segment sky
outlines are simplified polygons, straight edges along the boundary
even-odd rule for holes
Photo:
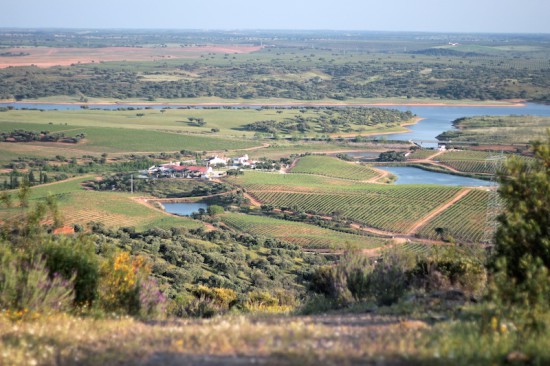
[[[393,31],[449,32],[517,33],[550,33],[550,0],[340,0],[121,0],[96,0],[79,2],[74,0],[0,0],[5,3],[0,14],[0,28],[111,28],[166,29],[234,30],[259,29],[285,29]]]

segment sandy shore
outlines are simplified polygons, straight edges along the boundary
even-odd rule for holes
[[[371,132],[363,133],[359,132],[353,133],[341,134],[335,133],[337,134],[331,134],[332,139],[333,138],[342,137],[351,137],[360,136],[365,137],[383,135],[393,134],[397,134],[411,132],[411,130],[407,129],[403,130],[405,131],[397,131],[375,132]],[[411,120],[400,125],[400,127],[406,128],[405,127],[407,126],[414,125],[421,121],[425,119],[425,118],[420,117],[416,117]]]

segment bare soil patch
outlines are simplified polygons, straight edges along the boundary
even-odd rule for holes
[[[60,48],[46,47],[24,48],[10,48],[5,50],[5,52],[18,53],[24,51],[27,55],[16,57],[0,57],[0,68],[6,68],[10,66],[28,66],[33,65],[44,68],[55,66],[66,66],[79,63],[97,63],[107,61],[148,61],[187,58],[196,58],[205,53],[248,53],[260,50],[262,46],[238,45],[208,45],[206,46],[174,47],[116,47],[94,48]]]

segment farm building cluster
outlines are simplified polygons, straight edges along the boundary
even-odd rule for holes
[[[171,162],[164,164],[156,165],[152,166],[146,170],[141,172],[141,177],[170,178],[188,178],[209,179],[222,176],[225,174],[225,168],[229,169],[254,168],[257,161],[251,161],[246,153],[245,155],[235,158],[227,158],[216,156],[211,157],[203,161],[203,165],[186,165],[190,162]],[[224,170],[214,170],[214,168],[224,168]]]

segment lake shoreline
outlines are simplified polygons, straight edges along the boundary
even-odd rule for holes
[[[408,103],[381,102],[371,103],[310,102],[300,102],[294,101],[275,103],[252,103],[230,102],[191,102],[187,103],[175,102],[90,102],[85,103],[73,101],[62,102],[30,101],[32,100],[18,101],[11,99],[2,99],[0,104],[10,104],[12,103],[34,105],[77,105],[93,107],[94,106],[119,106],[138,107],[142,106],[149,107],[159,107],[164,106],[172,108],[181,107],[260,107],[264,106],[267,107],[389,107],[393,106],[400,107],[478,107],[523,107],[528,102],[516,100],[499,102],[495,101],[488,104],[471,102],[465,103],[444,103],[430,102],[422,103],[418,102]]]
[[[409,126],[414,125],[427,118],[423,117],[416,117],[398,126],[402,128],[402,131],[397,131],[375,132],[368,132],[364,133],[360,132],[354,133],[338,134],[338,133],[329,135],[333,138],[343,137],[346,138],[358,136],[365,137],[369,137],[381,135],[409,133],[413,131],[405,127]]]

